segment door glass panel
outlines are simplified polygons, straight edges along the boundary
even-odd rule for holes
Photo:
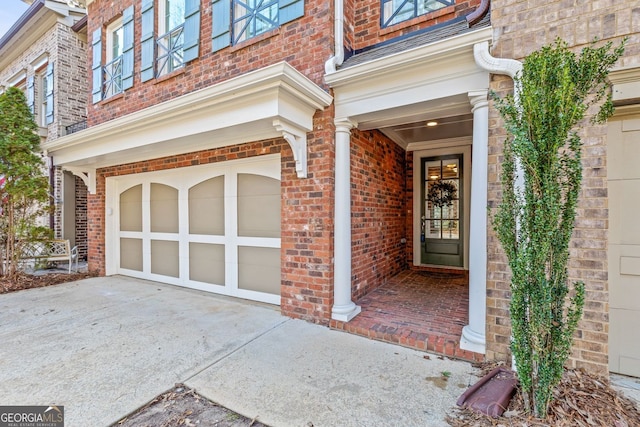
[[[276,295],[280,295],[280,248],[274,248],[244,247],[238,246],[238,285],[239,289],[268,293]]]
[[[214,235],[224,235],[224,176],[219,176],[214,178],[209,179],[194,186],[189,189],[189,234]]]
[[[151,240],[151,273],[174,277],[179,277],[179,245],[177,241],[173,241]]]
[[[151,183],[150,192],[150,200],[151,232],[178,233],[178,190],[172,187],[163,184]]]
[[[240,236],[280,238],[280,181],[269,177],[251,174],[238,174],[238,235]]]
[[[127,231],[142,232],[142,185],[140,184],[125,191],[120,194],[120,231]]]
[[[142,239],[126,238],[120,238],[120,267],[126,269],[138,271],[143,271],[142,243]]]
[[[189,266],[190,280],[225,286],[225,249],[224,245],[216,244],[208,244],[189,242]]]

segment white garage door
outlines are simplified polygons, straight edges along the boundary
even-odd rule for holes
[[[107,274],[120,274],[178,285],[280,305],[280,158],[276,155],[243,160],[108,178],[106,184],[106,230]]]
[[[608,135],[609,219],[610,230],[608,263],[609,267],[610,312],[609,349],[610,371],[640,377],[640,340],[638,340],[638,328],[640,324],[640,169],[640,114],[610,121]]]

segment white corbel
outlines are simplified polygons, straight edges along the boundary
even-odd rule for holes
[[[72,174],[81,178],[87,187],[89,194],[95,194],[96,190],[96,174],[95,169],[82,167],[84,168],[68,166],[63,166],[62,169],[71,172]]]
[[[303,129],[278,119],[273,121],[273,125],[277,132],[281,132],[283,137],[289,144],[292,150],[296,166],[296,171],[299,178],[307,178],[307,140],[306,131]]]

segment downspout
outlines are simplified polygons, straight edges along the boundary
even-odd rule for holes
[[[523,66],[521,62],[513,59],[499,58],[494,57],[490,54],[488,42],[485,41],[474,45],[474,58],[477,65],[487,71],[494,74],[506,75],[510,77],[514,80],[514,100],[515,104],[518,109],[520,105],[521,83],[514,78],[521,74]],[[515,179],[514,186],[517,191],[524,189],[524,177],[522,165],[519,158],[515,158]],[[515,358],[512,352],[512,360],[511,367],[515,372],[516,368]],[[516,224],[516,228],[519,229],[519,224]]]
[[[342,64],[344,60],[344,0],[334,0],[334,55],[329,58],[325,63],[325,74],[331,74],[336,72],[338,66]]]
[[[488,41],[474,44],[474,58],[477,65],[481,68],[495,74],[506,75],[514,79],[522,70],[522,62],[513,59],[497,58],[490,55]],[[519,104],[519,100],[521,89],[519,82],[514,80],[514,97],[517,105]]]

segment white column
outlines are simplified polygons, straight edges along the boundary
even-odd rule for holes
[[[469,256],[469,324],[463,328],[460,345],[462,349],[484,354],[486,345],[485,333],[486,321],[486,288],[487,266],[487,189],[488,179],[487,175],[488,167],[488,111],[487,90],[473,91],[468,94],[472,106],[473,120],[472,163],[470,215]]]
[[[332,319],[347,322],[360,313],[361,309],[351,299],[351,264],[352,260],[351,253],[351,196],[350,191],[351,187],[350,172],[350,130],[357,125],[348,119],[335,119],[336,128],[335,145],[335,191],[334,244],[334,304],[332,308]]]

